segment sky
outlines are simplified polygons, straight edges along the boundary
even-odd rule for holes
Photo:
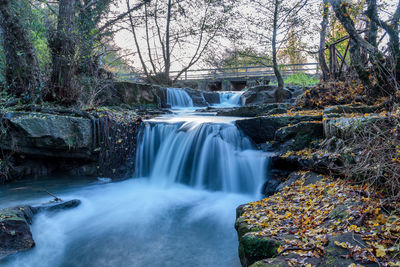
[[[306,43],[311,48],[315,50],[319,42],[319,26],[321,17],[319,15],[319,2],[321,1],[310,0],[310,9],[304,15],[309,16],[309,27],[312,27],[313,34],[304,36],[302,41]],[[255,41],[254,37],[249,34],[244,36],[240,41],[239,44],[228,40],[225,38],[218,38],[218,41],[212,46],[214,51],[223,50],[223,48],[232,48],[236,46],[252,46],[256,48],[263,48],[264,44]],[[118,46],[122,49],[123,53],[131,53],[136,51],[132,33],[127,30],[121,30],[115,34],[114,40],[117,46]],[[243,16],[247,16],[256,17],[260,15],[255,8],[255,3],[258,1],[264,1],[268,2],[268,0],[243,0],[243,4],[236,7],[240,11]],[[187,46],[178,51],[177,55],[182,56],[194,53],[195,48]],[[138,56],[135,55],[127,57],[136,69],[141,69],[141,65]],[[383,3],[387,4],[389,13],[394,11],[397,0],[387,0],[383,1],[378,1],[378,3]],[[230,26],[237,27],[237,29],[245,29],[249,30],[249,27],[242,19],[239,23],[234,20]],[[114,7],[113,11],[119,12],[123,12],[127,10],[125,0],[119,0],[120,2],[117,7]],[[193,69],[198,69],[208,67],[205,63],[200,62],[191,68]],[[172,70],[177,70],[182,68],[182,64],[175,62],[172,67]],[[141,47],[145,48],[146,44],[144,40],[139,38],[139,43]],[[144,36],[144,30],[143,29],[137,29],[138,36]],[[315,62],[315,60],[312,56],[307,56],[307,60],[310,62]],[[381,16],[384,20],[388,15],[382,12]],[[137,0],[131,0],[131,6],[138,2]],[[265,44],[266,48],[265,51],[269,51],[269,45]],[[294,2],[295,0],[287,0]],[[262,20],[262,16],[260,16],[260,20]],[[128,26],[126,23],[124,26]]]

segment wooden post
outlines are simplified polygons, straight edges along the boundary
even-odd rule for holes
[[[329,48],[329,63],[330,73],[333,78],[336,79],[337,75],[338,67],[338,62],[337,58],[336,49],[335,45],[330,45]]]

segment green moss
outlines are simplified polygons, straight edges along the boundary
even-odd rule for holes
[[[268,238],[269,237],[258,236],[253,233],[248,233],[240,238],[239,245],[239,256],[241,260],[242,265],[247,266],[252,264],[257,261],[264,259],[273,257],[277,255],[279,251],[277,251],[281,244],[280,242],[274,239]]]

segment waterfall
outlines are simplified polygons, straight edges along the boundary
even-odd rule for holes
[[[219,92],[220,100],[220,104],[216,106],[223,107],[234,107],[241,106],[242,102],[242,96],[243,92],[239,92],[221,91],[223,92]]]
[[[231,123],[201,123],[194,121],[172,123],[146,122],[139,135],[135,174],[138,177],[148,177],[157,184],[183,183],[195,188],[236,193],[242,193],[255,195],[259,194],[260,187],[266,176],[267,158],[265,154],[259,151],[255,150],[250,140]]]
[[[171,106],[172,107],[193,107],[193,102],[191,98],[188,93],[184,90],[183,89],[171,88],[166,88],[167,96],[167,104]]]

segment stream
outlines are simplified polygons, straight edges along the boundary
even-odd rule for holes
[[[36,216],[32,225],[32,233],[37,245],[32,250],[9,257],[1,266],[57,267],[86,266],[240,266],[237,250],[238,244],[236,232],[234,228],[236,206],[261,198],[261,188],[266,178],[268,155],[255,149],[251,142],[233,123],[239,118],[227,117],[218,117],[210,113],[196,112],[189,97],[179,89],[168,91],[168,100],[173,108],[173,113],[146,121],[139,133],[134,178],[114,183],[106,178],[57,177],[26,180],[0,187],[0,208],[23,203],[36,204],[48,201],[50,197],[42,192],[27,189],[45,188],[65,200],[80,199],[83,203],[77,208],[53,214],[42,213]],[[240,105],[240,93],[221,93],[221,103],[217,106],[230,107]]]

